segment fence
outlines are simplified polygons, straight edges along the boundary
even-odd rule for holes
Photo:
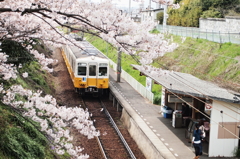
[[[147,88],[143,86],[143,85],[133,78],[133,77],[123,70],[122,69],[121,76],[123,78],[136,90],[145,98],[146,98],[151,102],[153,103],[154,94],[146,89]],[[110,63],[110,65],[114,66],[113,67],[113,70],[116,71],[117,71],[117,64],[113,62],[113,61],[109,59]]]
[[[211,30],[203,30],[199,28],[187,27],[176,26],[172,26],[166,25],[167,26],[159,25],[155,28],[161,32],[168,32],[172,34],[182,36],[196,38],[204,39],[215,42],[220,43],[224,43],[229,42],[237,44],[240,44],[240,32],[236,33],[230,32],[223,32]]]

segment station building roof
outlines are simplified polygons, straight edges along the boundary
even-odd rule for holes
[[[151,74],[148,70],[143,70],[141,66],[132,64],[131,66],[135,69],[139,70],[140,72],[146,76],[151,78],[152,79],[157,83],[163,86],[168,90],[171,92],[179,94],[198,97],[207,99],[212,99],[233,103],[240,103],[238,95],[216,85],[211,82],[205,81],[198,78],[190,74],[177,72],[170,72],[169,74],[161,75],[160,76]]]

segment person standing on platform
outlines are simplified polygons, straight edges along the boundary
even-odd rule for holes
[[[201,154],[203,153],[201,152],[202,150],[201,137],[202,133],[200,129],[199,130],[199,126],[197,123],[195,126],[195,131],[194,129],[192,141],[195,151],[195,157],[192,159],[199,159]]]
[[[202,155],[203,144],[202,144],[205,140],[206,135],[205,130],[205,128],[202,120],[201,122],[200,120],[199,125],[199,129],[201,132],[201,145],[200,149],[201,147],[200,151],[200,155]]]

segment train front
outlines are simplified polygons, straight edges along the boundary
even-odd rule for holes
[[[75,74],[74,85],[78,93],[82,94],[89,93],[93,94],[95,96],[100,96],[108,93],[109,85],[109,62],[107,59],[95,56],[87,56],[89,57],[78,59],[76,61],[76,65],[77,65]]]

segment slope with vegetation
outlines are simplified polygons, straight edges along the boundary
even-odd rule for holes
[[[46,134],[43,133],[39,124],[26,117],[23,117],[21,110],[8,105],[4,104],[0,101],[0,153],[0,159],[7,159],[46,159],[53,158],[64,159],[70,156],[66,154],[61,156],[56,154],[51,148],[49,143],[51,142]],[[22,67],[17,68],[19,73],[17,78],[9,80],[8,81],[0,79],[0,83],[4,84],[4,86],[9,88],[13,85],[22,85],[26,89],[30,89],[34,91],[38,91],[39,90],[43,92],[43,94],[54,94],[54,86],[51,80],[49,79],[50,75],[48,72],[42,70],[40,65],[32,56],[30,53],[23,49],[16,49],[18,44],[12,41],[8,41],[1,46],[4,50],[6,46],[7,51],[5,52],[9,54],[9,58],[14,57],[20,58],[14,62],[18,67],[21,63]],[[45,52],[45,55],[50,55],[50,51],[42,45],[38,45],[37,49]],[[21,74],[25,72],[29,73],[28,74],[28,78],[24,78]],[[20,96],[16,96],[17,99],[21,98],[22,101],[27,101],[24,99]],[[4,98],[1,95],[0,98]]]
[[[211,81],[220,86],[233,91],[240,93],[240,58],[239,45],[228,43],[221,44],[202,39],[198,39],[188,38],[182,43],[182,38],[179,36],[174,36],[174,42],[180,44],[178,48],[172,52],[166,54],[162,57],[155,59],[154,66],[156,67],[160,67],[164,69],[173,70],[178,72],[182,72],[191,74],[199,78],[207,81]],[[116,62],[117,60],[116,50],[108,44],[96,37],[87,38],[86,39],[111,59]],[[145,85],[146,78],[143,76],[139,76],[139,71],[133,70],[130,64],[136,64],[136,61],[129,55],[123,54],[122,59],[122,68],[131,75],[142,84]],[[161,87],[155,83],[152,91],[155,95],[154,104],[160,104],[161,91]]]
[[[163,57],[156,59],[157,62],[162,64],[171,70],[188,73],[193,75],[201,79],[214,82],[222,87],[238,92],[240,92],[240,58],[239,45],[230,43],[226,43],[222,44],[213,42],[207,40],[201,39],[186,38],[186,40],[181,44],[181,38],[175,35],[175,41],[179,43],[179,47],[171,53],[168,53]]]

